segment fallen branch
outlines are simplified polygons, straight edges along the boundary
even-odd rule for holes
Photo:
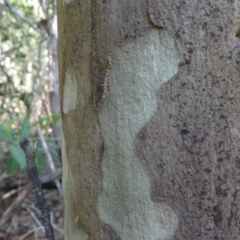
[[[2,196],[2,199],[6,199],[12,195],[12,194],[19,193],[18,197],[15,200],[4,212],[1,217],[0,222],[0,230],[4,224],[8,221],[12,214],[21,204],[28,195],[32,189],[32,187],[33,187],[31,183],[29,183],[24,186],[18,189],[10,191]],[[61,169],[57,169],[55,173],[48,174],[40,177],[41,184],[42,183],[47,183],[52,181],[61,176],[62,172],[62,170]]]
[[[60,178],[60,177],[62,173],[62,169],[55,169],[57,170],[53,173],[49,173],[45,175],[41,176],[40,175],[40,180],[42,184],[43,184],[54,181],[56,179]],[[27,188],[32,188],[32,184],[30,183],[28,183],[23,186],[16,189],[14,189],[6,193],[2,196],[3,201],[4,200],[10,197],[15,194],[20,192]],[[2,191],[5,188],[1,188]],[[31,186],[28,186],[29,185]]]
[[[41,182],[38,176],[37,169],[35,163],[35,151],[34,149],[30,149],[28,148],[29,142],[26,138],[24,140],[20,142],[20,145],[24,152],[25,152],[27,165],[27,172],[35,190],[37,199],[41,212],[43,224],[44,227],[47,240],[55,240],[53,229],[51,224],[49,211],[46,202],[43,192]]]
[[[0,223],[0,228],[6,223],[11,216],[11,214],[23,201],[28,195],[30,192],[32,188],[32,187],[29,183],[22,191],[18,196],[14,202],[6,209],[1,218]]]

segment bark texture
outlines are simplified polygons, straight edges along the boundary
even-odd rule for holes
[[[59,1],[58,6],[60,85],[63,131],[63,156],[64,172],[63,176],[65,211],[65,239],[105,239],[195,240],[211,239],[218,240],[238,239],[240,234],[239,220],[240,216],[239,202],[240,150],[238,145],[240,138],[240,88],[239,84],[240,38],[240,3],[236,0],[203,1],[193,0],[175,0],[71,1]],[[110,56],[112,63],[107,96],[98,112],[96,106],[103,96],[107,61]]]

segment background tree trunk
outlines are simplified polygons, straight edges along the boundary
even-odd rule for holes
[[[102,239],[145,240],[172,239],[176,240],[231,239],[238,239],[240,234],[239,223],[240,214],[239,203],[239,191],[240,159],[239,155],[240,125],[239,121],[240,109],[239,67],[240,53],[239,45],[240,11],[239,1],[220,1],[176,0],[70,1],[63,2],[58,0],[60,83],[63,131],[63,181],[65,204],[65,239]],[[108,60],[110,56],[112,65],[110,69]],[[109,86],[106,92],[106,79]]]
[[[50,26],[50,32],[48,36],[48,46],[49,68],[49,93],[51,112],[53,114],[58,115],[60,114],[60,110],[59,83],[58,66],[57,47],[58,36],[57,35],[57,18],[56,14],[55,14],[52,19]],[[61,123],[59,120],[53,127],[53,132],[55,137],[56,137],[58,145],[61,146]],[[53,9],[56,11],[56,8]]]

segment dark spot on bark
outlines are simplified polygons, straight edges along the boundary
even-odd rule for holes
[[[205,29],[207,25],[207,22],[204,22],[202,26],[202,29]]]
[[[233,217],[233,211],[231,207],[230,217],[229,215],[228,220],[228,227],[230,228]]]
[[[158,169],[163,169],[163,165],[161,164],[157,164],[156,167]]]
[[[174,179],[171,180],[171,181],[174,186],[176,183]]]
[[[214,221],[216,226],[220,226],[221,223],[223,219],[221,210],[220,210],[219,206],[214,206],[213,209],[214,214],[213,212]]]
[[[211,32],[210,35],[211,37],[215,37],[215,33]]]
[[[211,11],[217,13],[220,12],[220,9],[216,7],[217,8],[215,8]]]
[[[146,139],[146,137],[144,133],[140,132],[138,135],[138,138],[142,139]]]
[[[223,140],[222,142],[221,140],[218,145],[219,148],[224,144]]]
[[[185,43],[187,44],[185,45],[193,46],[193,43],[189,41]]]
[[[186,64],[184,62],[180,62],[178,65],[180,67],[182,67]]]
[[[188,149],[188,153],[192,155],[195,155],[193,151],[190,149]]]
[[[223,32],[223,27],[222,26],[218,26],[217,29],[221,32]]]
[[[182,135],[186,135],[191,132],[187,129],[182,129],[181,132]]]
[[[200,193],[201,198],[202,196],[206,195],[206,191],[205,190],[201,190]]]
[[[182,38],[181,37],[181,33],[180,35],[179,31],[175,33],[175,37],[178,39]]]
[[[203,15],[209,18],[211,16],[210,13],[206,13]]]
[[[240,159],[238,157],[235,162],[236,168],[240,169]]]
[[[206,229],[207,231],[211,231],[213,229],[211,227],[207,227]],[[206,233],[206,235],[207,235],[207,234]]]
[[[201,210],[202,209],[201,202],[197,207],[198,210]]]
[[[204,171],[208,173],[211,173],[213,171],[209,168],[205,168]]]
[[[218,158],[217,161],[219,162],[223,162],[223,158]]]
[[[237,56],[239,59],[240,57],[240,51],[238,49]],[[239,27],[239,31],[240,33],[240,29]]]
[[[208,6],[210,6],[211,8],[212,4],[211,1],[207,1]]]
[[[217,186],[215,189],[217,196],[227,197],[228,195],[228,194],[227,190],[221,188],[221,186]]]
[[[236,31],[236,37],[239,38],[240,38],[240,27],[238,27]]]
[[[222,150],[217,153],[220,154],[224,152],[224,150]]]
[[[219,119],[226,119],[226,116],[222,114],[223,115],[220,115]]]
[[[191,48],[189,48],[188,51],[188,53],[192,54],[193,53],[193,49]]]

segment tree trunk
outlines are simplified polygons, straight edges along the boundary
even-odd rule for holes
[[[60,85],[63,131],[63,179],[65,210],[65,239],[88,239],[105,240],[109,239],[136,240],[200,240],[207,239],[222,240],[239,239],[240,231],[239,223],[240,215],[239,203],[240,149],[238,145],[240,138],[240,88],[239,83],[240,39],[240,3],[236,0],[201,1],[197,0],[162,0],[84,1],[58,0]]]
[[[49,68],[49,94],[51,113],[57,115],[61,114],[60,113],[60,107],[59,86],[58,66],[57,47],[57,18],[56,14],[54,14],[50,25],[50,32],[48,35],[48,46]],[[57,123],[53,125],[53,133],[57,140],[56,142],[57,142],[60,148],[61,144],[61,123],[59,120]],[[55,11],[56,4],[54,4],[53,8],[54,8]],[[55,0],[52,2],[54,3]]]

